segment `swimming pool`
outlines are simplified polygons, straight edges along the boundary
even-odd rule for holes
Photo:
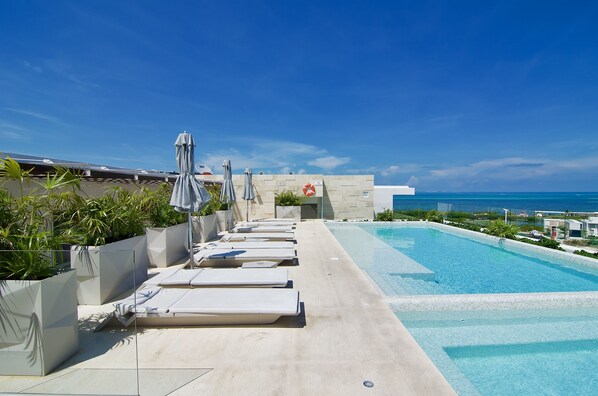
[[[598,361],[598,266],[595,261],[545,249],[445,226],[419,223],[327,223],[328,227],[356,264],[366,272],[383,292],[391,308],[460,395],[565,394],[598,394],[598,378],[595,373]]]
[[[370,224],[351,225],[335,224],[328,225],[331,231],[358,265],[363,268],[387,295],[428,295],[463,294],[576,292],[583,291],[598,291],[598,268],[579,264],[582,260],[540,250],[513,245],[513,241],[503,242],[493,239],[487,239],[482,234],[479,241],[457,230],[443,229],[435,225],[421,226],[407,226],[400,223],[394,226]]]

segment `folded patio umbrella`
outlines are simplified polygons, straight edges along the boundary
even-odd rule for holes
[[[248,168],[244,170],[245,178],[245,184],[242,198],[246,201],[246,221],[249,221],[248,217],[249,205],[249,201],[255,199],[255,195],[253,190],[252,181],[252,170]]]
[[[221,193],[220,200],[228,204],[228,208],[229,210],[227,218],[227,231],[229,231],[231,227],[231,220],[232,210],[231,203],[236,202],[236,196],[232,179],[232,173],[230,160],[224,160],[223,166],[224,168],[224,178]]]
[[[203,183],[195,178],[194,169],[194,152],[195,144],[192,135],[185,131],[178,136],[175,143],[176,151],[176,157],[179,171],[170,200],[170,204],[176,211],[188,213],[188,233],[190,257],[190,264],[193,268],[193,249],[192,224],[191,213],[200,211],[211,199],[209,192],[205,188]]]

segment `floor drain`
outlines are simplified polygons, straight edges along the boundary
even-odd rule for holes
[[[374,385],[375,384],[371,381],[367,380],[363,382],[363,384],[365,387],[372,388]]]

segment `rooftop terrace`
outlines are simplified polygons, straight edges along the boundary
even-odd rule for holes
[[[357,267],[320,220],[299,223],[296,230],[299,265],[288,267],[292,286],[301,292],[302,313],[299,317],[282,318],[272,325],[262,326],[189,327],[171,328],[139,328],[136,334],[132,329],[107,328],[99,332],[92,332],[99,319],[112,308],[111,304],[79,307],[80,327],[80,348],[77,354],[47,377],[0,377],[0,392],[19,393],[70,394],[137,394],[137,377],[135,367],[139,368],[139,393],[145,395],[386,395],[455,394],[451,387],[396,317],[365,273]],[[371,381],[374,387],[365,387],[364,381]]]

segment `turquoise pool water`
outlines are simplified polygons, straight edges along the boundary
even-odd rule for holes
[[[432,227],[392,225],[330,223],[328,227],[356,264],[368,274],[386,295],[397,316],[460,395],[598,395],[598,308],[591,304],[556,309],[553,293],[542,305],[548,308],[531,309],[532,300],[521,297],[513,298],[508,293],[522,293],[525,297],[550,292],[585,292],[598,290],[598,272],[595,265],[586,266],[573,259],[568,259],[548,253],[541,258],[525,250],[517,252],[500,245],[494,246]],[[498,309],[480,294],[502,293],[513,308]],[[456,297],[446,295],[463,294],[480,302],[473,307],[469,302],[454,309]],[[425,308],[413,302],[413,294],[426,301]],[[589,293],[574,293],[576,299]]]
[[[569,309],[565,311],[552,310],[460,312],[396,312],[399,318],[460,395],[592,395],[598,393],[598,311],[594,309]]]
[[[549,260],[515,252],[504,248],[492,246],[465,237],[426,227],[397,227],[364,225],[359,230],[332,226],[331,231],[360,267],[365,269],[385,292],[392,295],[471,294],[554,292],[598,291],[598,271],[594,268],[577,266],[562,260]],[[421,270],[406,269],[401,265],[410,260],[422,266]],[[364,233],[371,234],[377,241],[364,237]],[[372,250],[371,243],[380,244]]]

